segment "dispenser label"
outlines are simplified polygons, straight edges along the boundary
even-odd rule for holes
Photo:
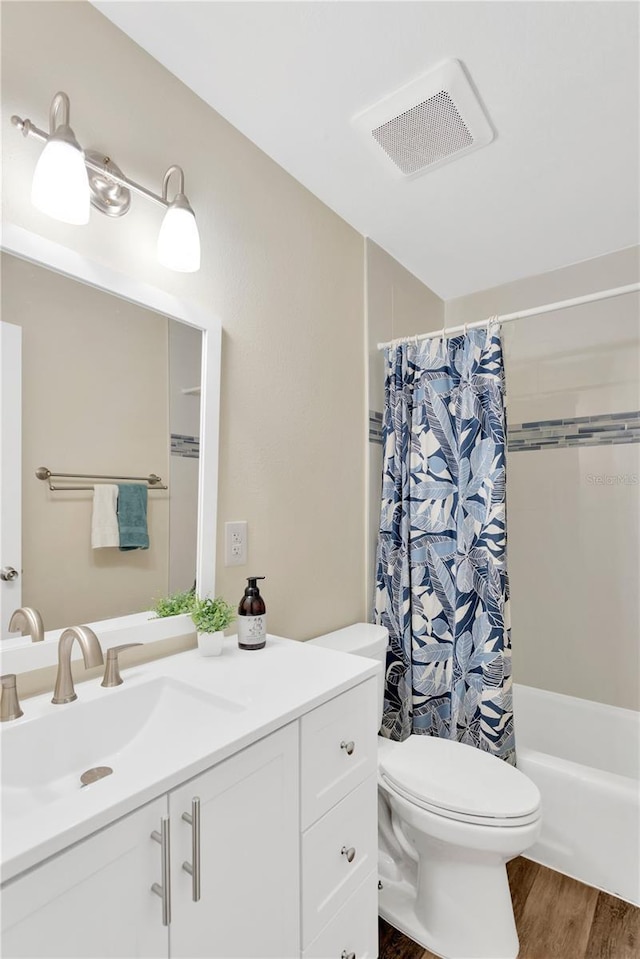
[[[237,621],[238,623],[238,642],[245,646],[259,646],[265,643],[266,639],[266,617],[264,614],[256,616],[239,616]]]

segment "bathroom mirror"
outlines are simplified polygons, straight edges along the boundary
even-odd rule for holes
[[[22,328],[22,416],[6,394],[2,407],[2,524],[0,565],[21,568],[15,582],[1,582],[3,621],[17,605],[33,605],[42,611],[46,630],[58,630],[68,625],[99,621],[111,630],[145,622],[154,598],[192,586],[195,578],[201,593],[213,593],[219,385],[220,322],[154,287],[115,273],[52,242],[10,225],[3,234],[3,324]],[[148,487],[149,550],[91,549],[93,482],[88,478],[51,479],[51,484],[79,486],[85,489],[50,491],[48,482],[34,476],[39,465],[59,473],[115,476],[115,482],[158,473],[167,489]],[[4,670],[7,649],[26,646],[41,666],[43,643],[32,643],[27,637],[2,639]],[[22,558],[17,564],[15,546],[9,542],[18,500],[22,499]],[[18,489],[14,469],[7,470],[15,448],[22,449],[23,475]],[[3,370],[16,365],[3,338]]]

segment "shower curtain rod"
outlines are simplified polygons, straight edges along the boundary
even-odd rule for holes
[[[380,350],[405,343],[444,336],[448,336],[487,326],[493,319],[500,324],[585,304],[615,297],[634,292],[640,292],[640,282],[623,286],[549,304],[526,310],[447,328],[440,329],[415,336],[410,336],[398,338],[385,343],[378,343],[376,349]]]

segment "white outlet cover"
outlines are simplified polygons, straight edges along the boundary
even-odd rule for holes
[[[246,521],[231,521],[225,523],[225,566],[239,566],[246,565],[247,561],[247,552],[248,530]]]

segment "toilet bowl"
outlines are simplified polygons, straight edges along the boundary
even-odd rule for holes
[[[541,826],[540,795],[536,786],[514,767],[472,746],[428,736],[412,735],[401,743],[378,737],[380,916],[442,959],[516,959],[519,947],[505,864],[535,842]],[[385,661],[388,636],[385,628],[368,624],[357,624],[308,642]],[[381,720],[384,686],[380,678],[380,716]]]

